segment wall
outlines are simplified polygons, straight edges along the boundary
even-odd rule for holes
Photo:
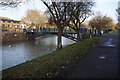
[[[10,33],[6,32],[8,33],[2,33],[2,42],[9,42],[13,41],[11,42],[16,41],[20,41],[27,40],[26,35],[26,33],[12,33],[8,32]]]

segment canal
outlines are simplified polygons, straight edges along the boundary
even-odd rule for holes
[[[14,66],[25,62],[33,59],[47,54],[56,50],[57,42],[57,36],[43,36],[41,37],[31,41],[14,42],[4,43],[2,45],[2,70],[9,68]],[[62,37],[62,39],[63,47],[64,47],[71,44],[75,43],[75,42],[66,38]]]

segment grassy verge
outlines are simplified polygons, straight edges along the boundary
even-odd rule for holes
[[[71,65],[74,60],[78,57],[83,56],[83,54],[85,54],[88,49],[100,39],[100,37],[96,37],[98,36],[94,37],[90,39],[86,39],[77,43],[75,43],[64,48],[60,50],[55,51],[46,55],[35,59],[22,64],[16,66],[5,70],[3,72],[3,78],[45,78],[56,77],[59,73],[59,72],[63,70],[67,67]]]
[[[120,32],[120,30],[117,31]]]

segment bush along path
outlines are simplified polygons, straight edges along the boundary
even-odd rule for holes
[[[83,56],[87,51],[89,49],[101,38],[96,36],[95,37],[87,39],[84,40],[73,44],[66,47],[60,50],[57,50],[53,52],[48,54],[41,57],[39,57],[30,61],[28,61],[24,63],[13,67],[5,70],[3,70],[2,75],[3,78],[52,78],[58,76],[60,73],[68,68],[69,68],[70,64],[71,66],[73,62],[74,63],[77,58],[78,60],[78,58]]]

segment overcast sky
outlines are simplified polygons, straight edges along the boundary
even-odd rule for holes
[[[20,20],[24,15],[25,17],[25,12],[29,9],[37,9],[43,12],[46,10],[46,6],[39,0],[34,0],[34,1],[28,4],[22,5],[16,8],[0,8],[0,16],[7,17],[13,19]],[[95,0],[96,4],[93,8],[93,10],[97,12],[98,11],[99,11],[103,14],[105,14],[109,16],[110,18],[111,16],[116,23],[117,21],[117,15],[116,10],[118,6],[118,1],[120,0]]]

